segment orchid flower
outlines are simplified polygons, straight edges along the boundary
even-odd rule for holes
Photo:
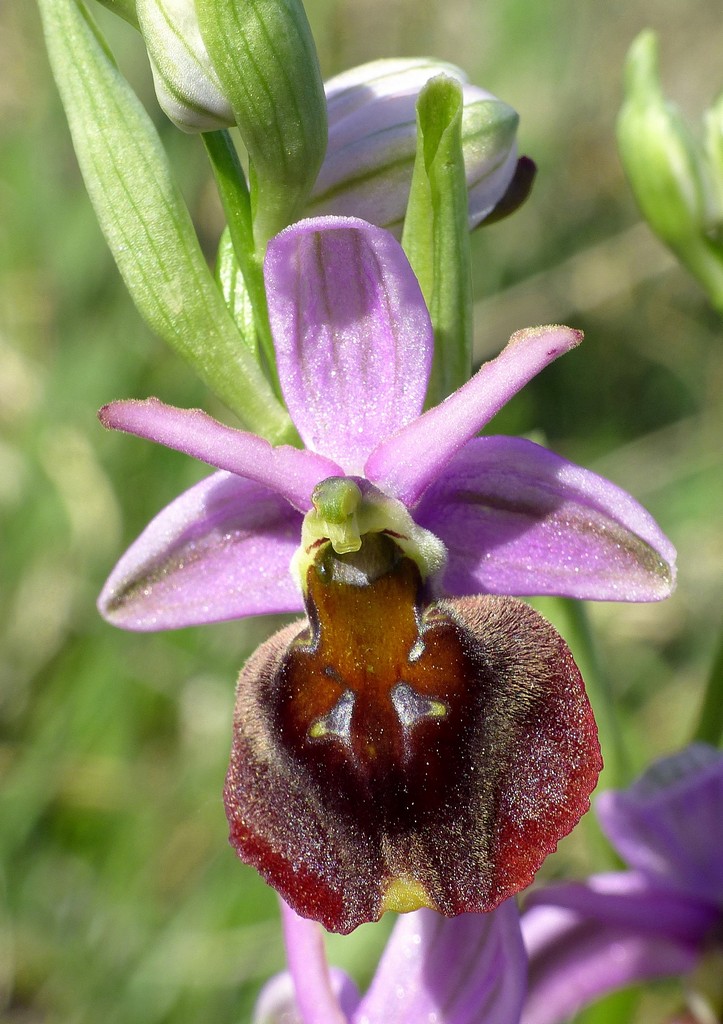
[[[239,678],[232,757],[225,792],[232,842],[243,859],[255,865],[295,910],[343,933],[385,912],[429,906],[447,915],[492,909],[530,881],[544,858],[585,812],[601,766],[595,726],[579,672],[563,640],[532,608],[505,595],[550,594],[635,601],[661,599],[672,589],[674,550],[649,515],[619,488],[524,439],[474,436],[508,400],[544,366],[579,343],[580,333],[561,326],[518,331],[503,351],[442,404],[422,413],[432,353],[432,329],[419,287],[400,246],[388,232],[356,219],[324,218],[296,223],[270,242],[264,270],[283,398],[306,448],[274,447],[258,437],[220,424],[198,410],[176,410],[156,400],[115,402],[100,411],[101,422],[193,455],[220,470],[178,498],[154,520],[116,566],[100,597],[100,609],[110,621],[130,629],[166,629],[262,613],[306,610],[308,617],[281,630],[254,654]]]
[[[721,822],[723,818],[723,753],[703,744],[696,744],[657,763],[626,791],[602,793],[595,807],[605,833],[631,870],[591,876],[586,882],[548,886],[530,896],[521,922],[530,958],[530,988],[522,1024],[557,1024],[571,1019],[582,1007],[609,992],[634,983],[667,976],[689,976],[690,1008],[695,1020],[719,1020],[723,1006],[720,965],[723,918],[723,859],[721,855]]]
[[[367,993],[361,998],[354,982],[341,970],[327,967],[321,933],[316,925],[301,918],[282,905],[289,970],[270,980],[260,994],[252,1024],[418,1024],[435,1021],[439,1024],[518,1024],[525,989],[526,957],[521,938],[517,908],[511,899],[489,914],[466,914],[449,921],[425,909],[398,919]]]

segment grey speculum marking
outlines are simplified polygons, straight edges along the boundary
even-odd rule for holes
[[[408,684],[400,681],[391,689],[391,700],[400,722],[405,729],[410,729],[422,719],[431,718],[443,718],[447,712],[446,706],[440,701],[429,698],[419,693]]]
[[[351,690],[345,690],[337,702],[326,715],[313,722],[309,730],[309,736],[313,739],[335,738],[348,743],[351,737],[351,725],[355,696]]]

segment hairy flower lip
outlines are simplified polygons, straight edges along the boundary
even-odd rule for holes
[[[185,452],[221,470],[182,495],[155,519],[119,562],[100,595],[100,611],[118,626],[141,630],[174,628],[255,614],[301,610],[302,600],[287,571],[315,485],[329,476],[362,476],[408,507],[418,525],[439,537],[450,553],[441,589],[454,597],[472,593],[553,594],[599,600],[660,600],[673,589],[675,550],[649,514],[620,488],[532,443],[518,438],[475,436],[507,400],[548,363],[580,342],[580,333],[557,325],[517,332],[508,346],[444,403],[421,414],[431,359],[431,327],[418,285],[400,246],[388,233],[354,218],[322,218],[296,223],[270,242],[265,271],[282,391],[306,448],[274,447],[254,435],[218,423],[199,410],[177,410],[155,400],[109,403],[100,414],[103,423]]]
[[[328,930],[346,933],[390,910],[408,910],[425,904],[446,915],[488,911],[530,883],[543,860],[585,812],[602,764],[595,725],[580,674],[565,643],[537,613],[517,599],[496,597],[449,598],[426,606],[419,571],[391,540],[381,537],[373,543],[395,557],[369,580],[350,581],[327,566],[359,555],[339,556],[327,549],[307,574],[307,619],[284,628],[257,650],[239,676],[232,756],[224,793],[232,844],[243,861],[252,864],[297,912],[322,922]]]

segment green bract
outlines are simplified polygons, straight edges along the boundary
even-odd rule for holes
[[[705,137],[704,142],[710,169],[710,186],[711,190],[710,201],[711,229],[716,232],[719,238],[723,232],[723,92],[710,109],[705,113],[704,118]]]
[[[195,0],[202,37],[250,157],[255,236],[260,250],[268,239],[300,215],[323,161],[327,138],[326,104],[317,55],[301,0]]]
[[[241,336],[208,269],[185,204],[173,180],[167,159],[151,120],[116,67],[102,38],[78,0],[40,0],[40,8],[52,67],[67,114],[77,156],[97,217],[133,300],[149,325],[188,361],[204,381],[249,428],[276,442],[295,436],[289,419]]]
[[[136,11],[136,4],[135,0],[98,0],[101,4],[136,28],[139,27]]]
[[[225,229],[220,240],[216,260],[216,279],[221,289],[227,307],[244,341],[255,358],[258,354],[258,341],[253,309],[247,286],[235,255],[229,231]]]
[[[472,303],[468,219],[468,199],[462,139],[463,102],[461,84],[454,79],[441,74],[429,81],[420,94],[417,106],[417,152],[405,222],[402,243],[420,284],[432,321],[435,337],[434,358],[426,402],[434,406],[469,378],[472,367]]]

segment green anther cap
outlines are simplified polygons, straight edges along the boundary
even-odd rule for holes
[[[330,477],[319,483],[312,492],[312,503],[316,512],[326,527],[328,538],[337,553],[342,554],[360,550],[361,540],[356,514],[362,500],[361,490],[352,479],[344,477]]]
[[[404,505],[367,482],[363,484],[364,492],[352,477],[329,477],[316,485],[311,497],[313,507],[303,519],[301,543],[292,560],[292,574],[296,576],[302,589],[305,590],[308,567],[322,558],[329,545],[338,556],[360,552],[365,535],[386,533],[403,554],[415,562],[424,581],[439,574],[446,563],[446,549],[442,541],[429,531],[417,525]]]

